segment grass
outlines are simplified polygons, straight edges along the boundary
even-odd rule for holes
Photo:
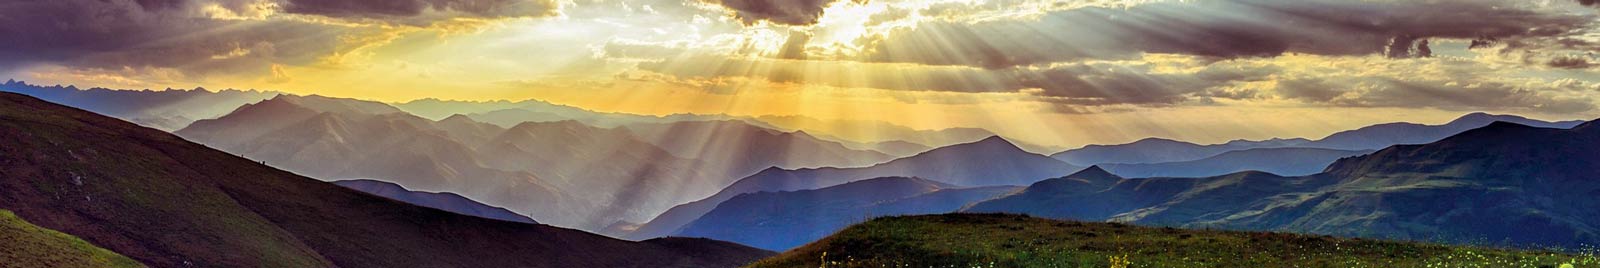
[[[145,266],[129,258],[97,246],[73,236],[34,225],[16,216],[12,211],[0,210],[0,247],[0,267],[63,267],[143,267]]]
[[[1050,220],[1008,214],[949,214],[880,218],[850,227],[822,240],[752,264],[747,267],[1120,267],[1495,267],[1600,267],[1600,258],[1591,252],[1583,254],[1565,252],[1486,248],[1278,233],[1248,232],[1141,227],[1114,223],[1092,223]]]

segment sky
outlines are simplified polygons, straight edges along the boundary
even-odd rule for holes
[[[1600,8],[1594,0],[1450,0],[1446,1],[1324,0],[1102,0],[1080,1],[1012,0],[61,0],[9,0],[0,6],[0,77],[36,83],[134,89],[161,88],[259,89],[396,102],[425,98],[464,100],[537,99],[601,111],[652,114],[800,115],[822,119],[876,120],[923,129],[976,126],[1031,143],[1064,147],[1162,137],[1205,143],[1278,137],[1319,138],[1333,132],[1383,122],[1443,123],[1468,112],[1508,113],[1549,120],[1600,118]]]

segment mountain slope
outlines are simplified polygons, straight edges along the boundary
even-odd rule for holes
[[[1055,218],[1230,229],[1289,231],[1350,236],[1459,242],[1487,241],[1515,245],[1535,245],[1577,248],[1582,245],[1600,243],[1600,213],[1593,210],[1600,202],[1590,197],[1600,194],[1600,182],[1592,175],[1600,172],[1600,125],[1593,121],[1570,129],[1540,128],[1498,121],[1430,144],[1393,146],[1370,154],[1338,160],[1323,173],[1299,177],[1283,177],[1260,172],[1245,172],[1205,178],[1124,179],[1099,171],[1043,181],[1013,195],[975,204],[966,211],[1025,213]],[[1100,178],[1089,184],[1080,178],[1092,175]]]
[[[164,132],[14,94],[0,93],[0,130],[0,157],[0,206],[39,226],[67,233],[152,266],[244,267],[249,266],[326,267],[723,267],[739,265],[766,252],[731,244],[701,240],[675,239],[629,242],[566,229],[478,218],[406,204],[292,174],[178,138]]]
[[[0,210],[0,241],[6,241],[0,244],[0,260],[5,261],[0,266],[7,267],[78,267],[89,268],[112,267],[143,267],[145,266],[129,258],[99,247],[73,236],[34,225],[18,217],[12,211]]]
[[[486,205],[453,193],[437,193],[414,191],[408,190],[397,184],[373,180],[344,180],[332,182],[336,185],[374,195],[390,198],[410,204],[453,212],[459,214],[508,221],[536,224],[535,220],[503,208]]]
[[[1140,267],[1519,267],[1585,267],[1600,263],[1600,259],[1592,255],[1572,255],[1555,252],[1483,248],[1275,233],[1260,233],[1142,227],[1111,223],[1092,223],[1048,220],[1016,215],[986,214],[949,214],[938,215],[880,218],[850,227],[825,239],[753,264],[746,267]]]
[[[1276,139],[1261,141],[1246,141],[1240,140],[1222,144],[1202,145],[1180,141],[1156,138],[1146,138],[1131,143],[1114,145],[1091,145],[1054,154],[1051,157],[1070,163],[1078,165],[1123,164],[1140,164],[1174,162],[1193,161],[1215,156],[1226,152],[1247,149],[1292,147],[1309,141],[1302,139]]]
[[[1357,151],[1311,148],[1257,148],[1232,151],[1197,160],[1178,162],[1138,164],[1106,164],[1100,165],[1110,172],[1125,177],[1137,178],[1160,177],[1206,177],[1251,170],[1289,176],[1300,176],[1314,174],[1320,172],[1330,164],[1341,158],[1365,154],[1373,151]]]
[[[952,212],[971,202],[994,197],[1017,189],[1019,187],[1003,186],[972,188],[954,188],[950,185],[917,178],[885,177],[863,180],[819,189],[784,192],[766,192],[742,194],[722,203],[715,209],[685,226],[679,235],[693,237],[703,237],[734,242],[770,250],[784,250],[819,239],[852,224],[878,216],[927,214]]]
[[[767,191],[788,191],[821,188],[865,179],[881,177],[916,177],[961,186],[1021,185],[1075,171],[1078,167],[1040,155],[1026,152],[999,137],[993,137],[976,142],[954,145],[868,167],[856,168],[823,168],[790,170],[771,168],[740,180],[707,198],[673,207],[640,227],[626,237],[636,239],[671,235],[683,226],[711,210],[719,204],[740,194]]]

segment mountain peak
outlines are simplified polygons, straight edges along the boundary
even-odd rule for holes
[[[1497,121],[1508,121],[1517,122],[1528,121],[1529,119],[1520,116],[1512,115],[1499,115],[1482,112],[1469,113],[1447,123],[1449,125],[1473,123],[1471,124],[1486,124]]]
[[[990,136],[979,141],[970,143],[968,143],[974,145],[995,146],[1005,146],[1016,147],[1016,145],[1008,140],[998,135],[993,135],[995,136]]]
[[[1067,176],[1068,177],[1083,177],[1098,178],[1113,177],[1117,177],[1117,176],[1105,170],[1097,165],[1093,165],[1084,169]]]
[[[455,114],[438,121],[440,122],[450,122],[454,123],[469,122],[477,122],[466,115],[460,114]]]

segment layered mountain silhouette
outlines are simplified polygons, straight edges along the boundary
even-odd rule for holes
[[[1119,164],[1139,164],[1173,162],[1192,161],[1214,156],[1231,151],[1260,148],[1294,147],[1310,141],[1302,139],[1276,139],[1260,141],[1252,141],[1238,140],[1223,144],[1203,145],[1188,142],[1157,138],[1146,138],[1131,143],[1114,145],[1088,145],[1081,148],[1069,150],[1050,155],[1054,158],[1070,163],[1080,165]]]
[[[879,121],[857,120],[823,120],[800,116],[761,116],[753,119],[782,130],[796,130],[805,129],[820,138],[842,142],[873,143],[898,140],[930,147],[941,147],[975,141],[996,135],[988,130],[976,128],[952,128],[936,130],[921,130]]]
[[[382,103],[315,96],[284,95],[263,102],[246,105],[219,119],[200,121],[175,133],[188,139],[298,173],[327,180],[369,178],[396,183],[413,190],[456,193],[560,226],[599,230],[620,221],[642,222],[673,206],[710,195],[739,178],[768,167],[861,166],[885,161],[890,157],[879,152],[848,149],[839,144],[810,137],[803,132],[785,133],[733,121],[642,123],[623,128],[601,128],[575,121],[523,122],[507,128],[474,120],[469,116],[453,115],[433,122]]]
[[[723,202],[741,194],[768,191],[789,191],[822,188],[866,179],[882,177],[915,177],[960,186],[1024,185],[1043,179],[1070,173],[1081,168],[1041,155],[1026,152],[1002,138],[992,137],[975,142],[954,145],[868,167],[854,168],[822,168],[794,170],[771,168],[737,181],[708,198],[673,207],[624,237],[632,239],[659,237],[678,233],[683,226],[707,213]]]
[[[1513,115],[1496,115],[1479,112],[1468,114],[1442,125],[1426,125],[1410,123],[1392,123],[1375,125],[1352,130],[1335,133],[1325,138],[1307,143],[1303,147],[1355,150],[1372,150],[1381,149],[1393,145],[1430,143],[1469,130],[1483,127],[1495,122],[1506,122],[1537,127],[1567,129],[1585,122],[1580,120],[1553,122],[1535,120]]]
[[[1370,150],[1359,151],[1313,148],[1294,148],[1261,148],[1232,151],[1197,160],[1174,162],[1139,164],[1105,164],[1099,165],[1113,174],[1126,177],[1142,178],[1151,177],[1200,177],[1215,176],[1244,171],[1259,171],[1288,176],[1298,176],[1314,174],[1322,171],[1331,163],[1341,158],[1374,152]]]
[[[443,210],[459,214],[499,220],[527,223],[533,224],[538,222],[532,219],[503,208],[483,204],[453,193],[438,193],[415,191],[409,190],[397,184],[373,180],[341,180],[332,183],[340,186],[370,194],[380,196],[415,205]]]
[[[772,253],[734,244],[701,239],[673,238],[631,242],[556,227],[487,219],[411,205],[300,176],[190,142],[161,131],[11,93],[0,94],[0,133],[0,207],[35,225],[71,235],[153,267],[231,267],[252,266],[317,267],[733,267]]]
[[[967,204],[1005,194],[1020,188],[1016,186],[997,186],[970,188],[958,188],[952,185],[918,178],[896,177],[886,177],[863,180],[814,190],[751,193],[742,194],[720,204],[713,210],[685,226],[679,235],[691,237],[703,237],[729,241],[771,250],[782,251],[822,238],[852,224],[881,216],[936,214],[952,212]]]
[[[201,88],[190,89],[142,90],[117,90],[101,88],[81,89],[71,86],[38,86],[16,81],[8,81],[0,85],[0,91],[19,93],[121,119],[142,125],[167,131],[177,130],[197,120],[219,117],[244,104],[257,102],[280,94],[275,92],[250,90],[231,90],[212,91]]]
[[[1075,174],[1036,183],[1013,195],[974,204],[965,211],[1021,213],[1056,218],[1192,227],[1286,231],[1366,237],[1572,247],[1600,242],[1600,212],[1591,209],[1600,203],[1592,197],[1600,193],[1600,184],[1594,177],[1600,170],[1600,123],[1588,122],[1570,129],[1536,127],[1506,122],[1497,122],[1427,144],[1394,146],[1366,155],[1338,160],[1324,172],[1308,176],[1284,177],[1262,172],[1244,172],[1205,178],[1124,179],[1096,167]]]

